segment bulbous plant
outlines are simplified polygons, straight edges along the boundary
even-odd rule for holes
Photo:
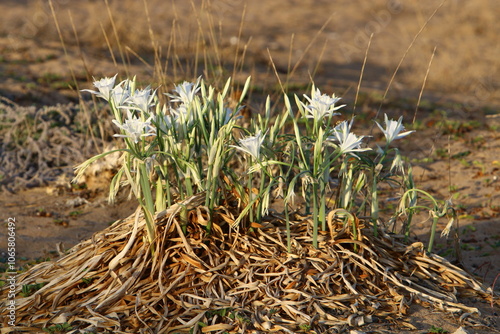
[[[118,151],[122,152],[122,166],[112,180],[110,188],[110,200],[114,199],[121,185],[127,184],[139,202],[146,220],[149,241],[153,244],[155,237],[154,215],[175,203],[205,192],[205,206],[208,210],[206,230],[211,231],[211,214],[224,203],[224,195],[229,188],[240,199],[239,216],[230,224],[233,228],[243,221],[259,223],[269,210],[271,193],[283,198],[288,234],[288,249],[291,243],[288,211],[298,192],[306,204],[305,214],[312,214],[314,247],[318,247],[318,230],[326,230],[327,211],[344,212],[345,221],[354,222],[352,214],[358,214],[369,208],[373,230],[377,234],[378,218],[378,183],[398,176],[404,179],[399,183],[406,192],[399,215],[409,212],[411,217],[418,193],[397,149],[390,147],[395,140],[405,137],[414,131],[405,131],[400,117],[398,121],[390,120],[385,114],[385,128],[376,123],[386,137],[386,146],[375,151],[365,146],[364,137],[352,133],[354,118],[342,121],[336,119],[344,105],[338,105],[339,96],[323,94],[313,85],[310,96],[304,95],[305,102],[295,95],[297,116],[288,97],[284,95],[284,110],[275,116],[271,115],[271,100],[267,98],[263,117],[253,118],[248,129],[241,128],[237,122],[241,105],[250,84],[250,77],[246,81],[239,101],[234,109],[228,107],[227,98],[230,87],[230,79],[219,93],[200,78],[195,82],[184,82],[173,89],[167,104],[160,104],[156,91],[149,87],[137,89],[135,79],[122,81],[115,85],[116,76],[93,82],[97,91],[85,90],[102,98],[108,102],[114,117],[113,123],[119,131],[115,136],[124,140],[125,148],[105,152],[77,166],[77,180],[91,163],[108,154]],[[232,169],[236,160],[243,164],[243,173],[235,173]],[[292,133],[286,133],[287,125],[291,125]],[[180,213],[186,220],[187,209]]]
[[[113,78],[106,78],[93,82],[98,91],[85,90],[106,100],[115,118],[112,123],[121,131],[114,136],[124,138],[125,148],[105,152],[90,159],[78,166],[76,179],[82,176],[86,168],[97,159],[116,151],[123,152],[121,167],[111,182],[109,199],[113,201],[121,185],[130,185],[132,191],[142,208],[146,221],[149,240],[151,244],[155,237],[153,218],[155,212],[162,211],[176,201],[181,201],[197,193],[206,192],[206,206],[211,213],[219,201],[221,182],[220,173],[232,156],[228,152],[229,144],[234,142],[233,133],[240,103],[233,110],[225,106],[225,102],[229,87],[229,79],[222,92],[216,93],[213,87],[204,85],[200,77],[195,83],[185,82],[176,86],[172,94],[167,94],[170,99],[169,105],[161,105],[155,91],[148,87],[144,89],[136,89],[136,80],[125,80],[115,85],[116,74]],[[248,79],[243,92],[247,91],[250,81]]]

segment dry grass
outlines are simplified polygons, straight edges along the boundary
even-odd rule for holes
[[[22,107],[7,99],[0,97],[0,135],[2,139],[0,143],[0,186],[2,190],[17,191],[22,189],[46,185],[64,174],[68,177],[72,175],[75,161],[82,161],[88,156],[93,155],[101,151],[105,143],[109,141],[113,133],[110,126],[111,122],[109,114],[105,109],[89,115],[85,109],[75,105],[65,105],[47,106],[42,108],[30,107]]]
[[[443,310],[475,314],[478,310],[459,303],[456,296],[477,296],[491,300],[488,290],[463,270],[436,255],[426,255],[420,242],[407,246],[386,234],[376,237],[357,218],[354,225],[341,223],[332,211],[329,216],[329,232],[322,235],[319,250],[311,247],[311,221],[309,217],[296,216],[292,225],[293,251],[289,253],[283,241],[286,237],[283,218],[278,216],[252,229],[231,230],[229,226],[237,213],[237,207],[219,208],[213,220],[213,234],[207,235],[204,228],[208,214],[200,205],[204,197],[202,193],[155,215],[158,234],[153,257],[148,243],[144,243],[146,234],[145,221],[139,212],[101,232],[70,250],[68,255],[56,261],[43,263],[32,268],[18,278],[18,293],[22,286],[44,283],[43,287],[31,295],[17,300],[17,324],[27,330],[66,322],[85,330],[107,329],[116,333],[135,332],[148,328],[156,333],[185,332],[195,328],[205,333],[217,331],[245,332],[249,330],[295,332],[305,327],[322,332],[347,325],[358,326],[380,319],[398,322],[412,328],[401,319],[412,303],[417,302]],[[188,233],[184,236],[177,215],[184,205],[189,209]]]

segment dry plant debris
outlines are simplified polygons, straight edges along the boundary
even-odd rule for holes
[[[111,130],[106,130],[106,121],[110,122],[108,114],[105,110],[91,112],[74,104],[50,106],[41,108],[21,106],[5,98],[0,96],[0,188],[13,192],[28,188],[45,185],[63,175],[69,178],[73,175],[73,169],[74,161],[82,161],[88,156],[98,153],[112,134]]]
[[[273,213],[261,224],[234,229],[230,227],[237,212],[237,207],[219,207],[212,218],[202,204],[205,194],[198,194],[156,215],[157,237],[153,249],[147,241],[146,223],[140,210],[126,219],[121,220],[71,249],[68,254],[56,261],[38,264],[18,277],[18,291],[24,285],[44,283],[43,287],[31,295],[17,300],[17,310],[18,330],[35,330],[59,323],[67,323],[87,331],[109,330],[115,333],[145,332],[164,333],[187,332],[248,332],[257,331],[291,333],[307,328],[324,333],[346,325],[358,326],[378,320],[402,322],[411,302],[418,302],[445,311],[472,313],[479,311],[459,302],[457,296],[476,296],[499,304],[497,297],[492,300],[491,291],[480,284],[470,275],[437,255],[426,254],[421,243],[406,245],[381,230],[377,237],[356,218],[354,224],[344,224],[333,210],[328,217],[328,231],[321,235],[318,249],[312,248],[312,221],[310,216],[292,215],[292,251],[287,253],[285,224],[279,215]],[[183,207],[189,210],[188,223],[180,221],[178,214]],[[213,221],[213,232],[208,236],[204,228],[209,218]],[[182,233],[182,224],[187,226],[187,234]],[[0,295],[8,293],[4,287]]]

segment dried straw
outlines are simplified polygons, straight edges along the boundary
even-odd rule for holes
[[[360,326],[377,318],[395,321],[406,314],[411,303],[417,301],[445,311],[474,313],[479,311],[459,302],[458,296],[477,296],[492,301],[491,292],[479,283],[468,273],[436,255],[426,254],[421,243],[405,245],[381,231],[377,237],[358,220],[346,225],[334,214],[329,214],[329,231],[320,235],[319,249],[312,248],[312,222],[310,218],[292,214],[292,251],[287,253],[285,223],[280,215],[272,215],[258,227],[231,229],[230,225],[238,213],[236,208],[218,208],[211,218],[207,209],[199,204],[205,199],[203,193],[156,215],[157,235],[153,253],[146,237],[145,221],[139,211],[125,220],[121,220],[70,250],[69,254],[56,261],[38,264],[18,277],[18,291],[25,284],[47,283],[30,297],[17,299],[17,324],[30,330],[66,322],[86,331],[107,330],[117,333],[144,332],[161,333],[184,332],[191,330],[195,333],[260,331],[290,333],[295,332],[303,325],[319,332],[325,332],[337,326]],[[185,206],[189,211],[186,234],[182,234],[178,213]],[[203,227],[210,218],[214,224],[209,236]],[[6,288],[0,291],[1,300],[6,300]]]
[[[113,135],[113,128],[99,125],[92,127],[87,127],[88,124],[111,124],[109,113],[104,109],[93,113],[89,116],[81,106],[70,104],[66,105],[46,106],[41,108],[21,106],[5,98],[0,96],[0,189],[14,192],[28,188],[45,185],[58,179],[62,175],[66,175],[68,179],[74,176],[73,166],[75,161],[84,161],[87,157],[100,153],[106,142]]]

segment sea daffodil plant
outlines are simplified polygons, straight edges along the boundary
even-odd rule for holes
[[[387,139],[385,149],[373,150],[363,140],[367,137],[353,133],[354,119],[346,120],[338,111],[346,105],[337,105],[340,97],[323,93],[313,85],[310,97],[304,94],[305,102],[295,95],[296,107],[292,106],[286,94],[283,112],[273,116],[270,97],[266,100],[264,114],[252,119],[249,128],[243,129],[238,122],[242,102],[250,84],[250,78],[245,82],[240,100],[231,108],[228,103],[229,79],[220,91],[206,84],[200,77],[194,82],[183,82],[167,94],[169,102],[161,105],[156,91],[150,88],[136,89],[136,79],[122,81],[115,86],[116,75],[93,82],[97,91],[85,90],[107,101],[115,118],[113,123],[117,131],[115,137],[124,139],[124,148],[104,153],[90,159],[77,167],[77,177],[81,176],[90,164],[104,155],[118,151],[123,153],[123,165],[111,182],[109,199],[113,199],[121,185],[128,184],[138,200],[145,214],[150,242],[155,240],[154,214],[176,203],[200,193],[205,193],[205,205],[211,218],[219,207],[226,204],[229,192],[238,197],[241,205],[238,218],[230,224],[233,228],[243,222],[260,222],[268,212],[271,193],[283,198],[285,215],[300,193],[305,204],[304,214],[312,214],[313,228],[313,245],[318,248],[318,230],[326,230],[327,210],[340,209],[358,214],[369,208],[375,233],[378,225],[378,183],[399,176],[411,178],[411,173],[406,174],[403,161],[397,150],[388,148],[396,140],[407,136],[414,131],[404,131],[401,118],[397,121],[389,120],[385,114],[385,128],[376,123]],[[414,204],[417,192],[411,190],[404,198]],[[386,166],[391,149],[396,151],[391,166]],[[404,189],[414,184],[403,180],[401,184]],[[290,227],[287,219],[288,245],[290,250]],[[292,133],[285,131],[287,123],[292,125]],[[210,232],[212,222],[210,218],[205,228]],[[238,161],[246,163],[233,170]],[[302,118],[294,116],[297,109]],[[349,213],[350,221],[354,225],[353,216]],[[184,211],[182,218],[186,219],[188,213]],[[259,184],[258,189],[253,186],[255,181]]]

